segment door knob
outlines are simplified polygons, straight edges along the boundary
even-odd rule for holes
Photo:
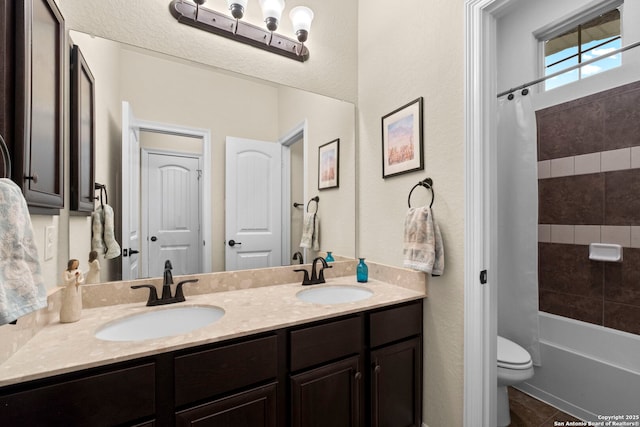
[[[150,240],[153,242],[157,241],[157,237],[155,236],[151,236]]]
[[[236,245],[241,245],[241,242],[236,242],[235,240],[231,239],[228,243],[230,247],[232,247]]]

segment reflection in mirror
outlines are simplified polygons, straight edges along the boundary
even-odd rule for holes
[[[72,31],[70,39],[80,47],[96,80],[96,181],[107,183],[116,216],[116,233],[120,237],[127,214],[138,229],[138,265],[133,277],[154,277],[160,275],[153,259],[163,266],[166,250],[153,251],[153,237],[160,241],[159,230],[167,224],[148,215],[159,212],[149,202],[163,203],[174,215],[171,224],[174,230],[188,228],[180,215],[193,214],[200,221],[192,241],[205,250],[202,262],[186,262],[201,257],[185,253],[171,255],[175,274],[182,274],[226,270],[228,251],[245,251],[245,257],[266,260],[273,265],[287,265],[299,262],[292,259],[295,252],[303,252],[307,261],[317,253],[299,248],[303,217],[307,201],[320,194],[319,211],[320,251],[331,251],[335,254],[355,257],[355,110],[353,104],[220,70],[207,66]],[[280,243],[279,254],[251,250],[240,245],[229,246],[231,240],[242,242],[243,235],[231,235],[225,228],[230,219],[247,218],[258,213],[263,205],[239,204],[239,212],[232,218],[227,217],[225,204],[237,194],[224,188],[229,183],[226,146],[228,138],[276,143],[283,155],[278,194],[268,194],[277,201],[278,225],[274,230]],[[151,192],[162,193],[165,188],[141,188],[143,178],[157,176],[166,157],[193,159],[189,166],[199,180],[199,202],[185,201],[183,191],[171,195],[163,202]],[[127,144],[122,137],[122,101],[128,102],[140,126],[140,180],[123,179],[122,151]],[[319,192],[317,185],[318,147],[340,137],[340,187]],[[210,138],[209,162],[203,154],[202,143],[195,138],[181,136],[175,132],[151,132],[144,130],[147,123],[206,131]],[[102,281],[122,279],[124,262],[103,271]],[[137,189],[139,209],[131,211],[131,203],[123,200],[122,187]],[[264,191],[253,196],[252,200],[264,200]],[[239,172],[235,178],[248,179],[249,173]],[[123,238],[122,249],[134,248]],[[149,135],[163,140],[149,143]],[[151,227],[154,221],[160,221],[158,229]],[[250,268],[265,265],[246,263]]]

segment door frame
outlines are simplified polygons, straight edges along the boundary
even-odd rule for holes
[[[465,0],[465,203],[464,320],[464,426],[478,425],[479,419],[482,426],[495,426],[497,421],[497,281],[497,238],[496,205],[497,189],[496,167],[497,125],[497,20],[506,8],[520,0]],[[479,275],[484,269],[488,272],[486,284],[480,284]]]
[[[202,140],[203,147],[202,154],[203,163],[202,176],[202,181],[201,226],[202,224],[201,234],[203,241],[202,259],[201,262],[203,273],[207,273],[212,271],[212,216],[211,197],[207,197],[211,192],[212,185],[211,180],[211,133],[209,129],[194,128],[178,125],[137,119],[135,123],[140,131],[144,131],[198,138]]]
[[[291,146],[302,138],[303,150],[303,168],[305,172],[303,175],[303,204],[308,200],[308,191],[307,187],[308,181],[308,121],[305,119],[290,130],[280,137],[277,142],[281,144],[282,150],[282,245],[282,263],[284,266],[285,258],[291,264],[291,226],[290,215],[286,214],[292,205],[291,194]],[[307,249],[303,247],[303,259],[306,259]]]
[[[161,155],[173,157],[186,157],[198,159],[199,169],[202,172],[203,164],[203,156],[201,153],[183,152],[157,148],[141,147],[141,162],[142,168],[147,173],[141,173],[141,190],[140,192],[142,200],[144,194],[148,194],[149,184],[148,172],[149,168],[149,155]],[[140,225],[141,253],[146,255],[143,260],[141,272],[145,277],[149,277],[149,234],[148,230],[149,220],[148,221],[149,209],[148,204],[142,202],[140,212],[141,216]],[[199,202],[201,207],[204,198],[202,182],[202,178],[198,180],[198,186]],[[204,240],[202,235],[203,227],[203,220],[202,216],[203,212],[200,212],[198,225],[199,233],[199,239]],[[203,253],[205,245],[199,245],[201,255]],[[203,270],[203,257],[201,256],[201,268]]]

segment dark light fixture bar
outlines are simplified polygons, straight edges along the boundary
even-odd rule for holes
[[[178,22],[228,38],[302,62],[306,61],[309,57],[309,51],[303,43],[297,41],[240,20],[236,20],[229,16],[182,0],[172,0],[169,6],[170,12]]]

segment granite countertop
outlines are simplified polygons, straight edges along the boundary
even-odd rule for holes
[[[133,303],[87,309],[83,309],[81,321],[65,324],[55,322],[46,326],[0,366],[0,386],[4,386],[80,370],[204,344],[213,343],[309,322],[362,311],[426,297],[425,293],[371,279],[365,284],[358,284],[354,275],[328,279],[326,285],[337,284],[348,284],[366,287],[375,293],[370,298],[356,302],[328,305],[303,302],[295,294],[304,288],[299,283],[278,285],[189,296],[186,302],[158,307],[147,307],[142,303]],[[212,305],[225,309],[225,315],[215,323],[182,335],[132,342],[103,341],[94,336],[96,330],[107,322],[123,317],[151,310],[165,310],[173,307],[191,305]]]

